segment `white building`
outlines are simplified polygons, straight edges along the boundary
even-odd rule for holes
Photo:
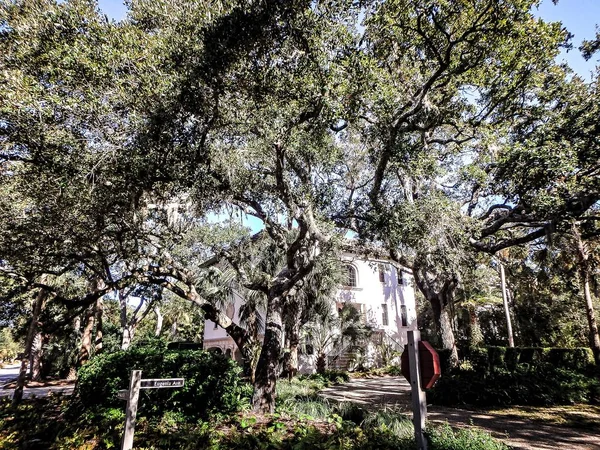
[[[385,260],[365,260],[350,254],[344,254],[343,259],[347,277],[345,285],[340,287],[332,301],[338,311],[346,304],[350,304],[360,312],[363,319],[373,330],[373,334],[366,348],[361,363],[368,367],[378,365],[378,351],[383,339],[399,351],[407,342],[407,330],[417,330],[415,299],[412,276],[408,270],[400,270]],[[206,321],[203,348],[217,350],[239,360],[240,355],[234,342],[224,330],[211,321]],[[301,372],[311,372],[315,370],[316,355],[304,346],[299,359],[299,368]],[[340,354],[340,349],[332,350],[327,361],[330,367],[347,368],[352,365],[351,356]],[[234,293],[234,299],[226,314],[235,321],[239,321],[239,308],[245,302],[241,295]]]

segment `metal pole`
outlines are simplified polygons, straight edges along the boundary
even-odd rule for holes
[[[427,450],[427,440],[424,434],[425,428],[425,424],[427,413],[426,396],[424,391],[421,386],[421,378],[419,352],[420,332],[417,330],[411,330],[407,332],[408,342],[408,350],[411,385],[411,394],[413,414],[413,421],[415,437],[416,442],[420,450]]]
[[[135,423],[137,411],[142,371],[138,370],[132,370],[129,389],[129,395],[126,408],[126,415],[125,428],[122,443],[122,450],[133,450],[133,442]]]

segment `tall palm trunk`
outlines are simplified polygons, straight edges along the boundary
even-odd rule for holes
[[[96,332],[94,346],[95,354],[100,354],[103,349],[103,313],[104,311],[102,298],[99,298],[96,302],[96,307],[95,305],[96,311],[95,317],[96,327]]]
[[[285,332],[286,348],[287,350],[284,359],[284,365],[283,376],[287,376],[290,380],[298,373],[298,349],[300,338],[300,312],[298,304],[293,306],[295,307],[289,308],[285,315]]]
[[[79,336],[81,324],[81,318],[79,315],[74,318],[73,323],[73,332],[74,340],[77,341]],[[73,362],[70,366],[69,371],[67,377],[68,380],[77,380],[77,373],[76,362]]]
[[[13,395],[12,406],[16,406],[21,402],[27,373],[27,369],[30,362],[30,357],[35,337],[38,331],[40,325],[39,321],[40,315],[47,297],[47,292],[41,288],[36,297],[33,305],[31,322],[28,331],[25,342],[25,348],[21,360],[21,364],[18,377],[16,383],[16,387]],[[45,280],[44,278],[41,280],[42,284]]]
[[[35,334],[32,346],[30,357],[30,368],[31,380],[36,381],[40,381],[42,377],[42,367],[43,345],[43,336],[39,328]]]
[[[299,364],[298,359],[298,350],[300,339],[300,323],[298,319],[291,324],[289,336],[289,355],[287,371],[288,375],[290,379],[295,376],[298,372],[298,368]]]
[[[586,312],[589,328],[589,340],[596,362],[600,364],[600,337],[596,320],[593,302],[590,290],[589,270],[586,268],[581,270],[581,276],[586,304]]]
[[[120,314],[120,322],[122,333],[121,350],[127,350],[130,346],[135,333],[136,325],[135,321],[128,321],[127,314],[127,299],[128,295],[124,292],[121,289],[118,293]]]
[[[502,263],[499,263],[500,276],[501,280],[501,286],[503,302],[505,314],[507,325],[507,331],[508,337],[509,347],[514,347],[514,339],[512,327],[512,323],[510,313],[508,299],[508,291],[506,281],[504,266]]]
[[[164,317],[160,310],[160,306],[155,306],[154,308],[154,312],[156,316],[156,320],[155,337],[159,337],[162,331]]]
[[[590,287],[590,271],[589,250],[586,244],[583,240],[576,224],[574,222],[573,227],[573,234],[575,238],[579,260],[579,272],[586,305],[586,313],[589,329],[589,338],[590,346],[594,354],[595,361],[600,364],[600,335],[598,329]]]

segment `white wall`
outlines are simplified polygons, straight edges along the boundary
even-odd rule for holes
[[[215,324],[213,321],[207,320],[205,326],[204,336],[204,340],[207,341],[219,339],[227,339],[228,335],[224,329],[220,327],[215,328]],[[233,313],[233,319],[235,323],[239,323],[239,313],[241,305],[243,305],[244,301],[240,294],[234,291],[232,294],[233,300],[231,304],[229,313]],[[231,310],[231,306],[233,306],[233,310]],[[228,314],[230,317],[232,316]]]
[[[335,299],[339,307],[346,302],[358,304],[367,321],[377,330],[383,330],[399,344],[405,345],[407,341],[406,331],[417,328],[415,299],[412,276],[408,271],[399,271],[389,263],[385,261],[359,259],[350,254],[345,254],[343,258],[344,262],[355,267],[357,276],[357,287],[341,287],[338,291]],[[209,342],[213,341],[218,346],[223,347],[222,340],[230,339],[224,329],[220,327],[215,328],[214,322],[207,320],[204,335],[206,349],[211,346]],[[239,310],[244,301],[238,292],[233,292],[233,320],[239,324]],[[388,314],[388,325],[382,325],[382,304],[387,304]],[[379,264],[383,264],[385,268],[384,283],[380,282],[379,275]],[[402,325],[402,306],[406,306],[406,325]]]
[[[361,311],[366,317],[367,321],[377,329],[383,330],[402,345],[407,344],[406,331],[417,328],[415,299],[412,275],[406,271],[399,271],[389,263],[384,261],[358,259],[347,253],[343,258],[345,262],[356,268],[357,276],[357,287],[343,287],[338,291],[337,298],[338,303],[350,302],[361,305]],[[388,315],[388,325],[383,325],[383,304],[387,305]],[[384,283],[379,280],[379,263],[384,266]],[[405,324],[402,323],[402,306],[406,307],[406,319]]]

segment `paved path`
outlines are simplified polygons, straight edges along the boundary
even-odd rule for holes
[[[6,384],[16,379],[18,375],[19,369],[20,364],[9,364],[11,365],[6,365],[2,368],[0,368],[0,389]]]
[[[581,413],[585,418],[584,426],[580,423],[576,426],[558,425],[550,420],[546,421],[539,419],[534,420],[527,417],[527,408],[513,408],[514,414],[497,411],[474,411],[462,409],[429,406],[428,419],[433,422],[442,423],[446,422],[455,427],[477,426],[489,432],[515,449],[524,450],[557,450],[561,449],[576,450],[600,450],[600,415],[598,411]],[[385,406],[394,408],[410,413],[410,386],[403,377],[378,377],[369,379],[353,379],[347,383],[325,389],[320,393],[323,397],[338,401],[350,401],[368,407],[379,408]],[[537,412],[544,411],[544,408],[535,408]]]
[[[48,386],[30,387],[25,387],[23,394],[23,398],[42,397],[52,394],[59,394],[70,395],[73,390],[73,385],[59,386],[46,385]],[[15,388],[5,386],[15,380],[18,375],[20,364],[12,364],[0,369],[0,398],[5,397],[12,397]]]

